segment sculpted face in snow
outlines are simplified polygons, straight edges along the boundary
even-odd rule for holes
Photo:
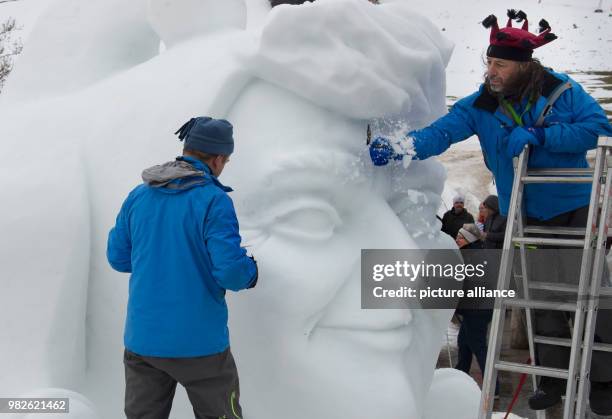
[[[181,146],[170,133],[191,116],[204,114],[229,119],[235,125],[236,149],[220,180],[232,187],[244,241],[260,263],[260,282],[255,290],[229,295],[231,340],[240,373],[242,400],[247,419],[369,417],[440,419],[446,415],[439,405],[453,387],[458,417],[473,418],[478,396],[475,384],[457,372],[440,371],[432,384],[435,362],[451,312],[428,310],[360,310],[359,261],[361,248],[431,248],[451,246],[435,219],[445,172],[435,161],[415,162],[408,168],[394,166],[373,170],[365,148],[365,125],[375,118],[402,115],[404,125],[416,127],[444,113],[444,68],[451,49],[427,20],[405,9],[404,1],[376,6],[364,0],[322,0],[300,6],[280,6],[269,12],[268,0],[232,1],[151,0],[134,9],[133,21],[147,22],[138,39],[164,43],[166,50],[143,61],[118,64],[97,72],[96,62],[82,61],[82,69],[92,76],[78,84],[65,75],[52,90],[28,91],[29,67],[49,58],[43,47],[50,37],[66,38],[59,25],[44,23],[45,31],[34,32],[26,47],[34,51],[20,62],[1,109],[0,181],[6,203],[0,211],[1,263],[5,290],[0,297],[4,335],[0,357],[12,360],[0,382],[0,394],[27,393],[36,388],[63,387],[83,393],[103,418],[121,415],[123,399],[122,333],[128,278],[109,269],[104,254],[107,233],[124,196],[137,183],[140,170],[178,155]],[[103,26],[85,42],[75,37],[73,58],[93,46],[106,49]],[[111,27],[113,2],[92,1],[78,6],[77,18],[103,9]],[[187,398],[180,392],[173,407],[178,418],[191,415]],[[266,20],[246,22],[244,16],[263,16]],[[192,19],[206,11],[202,26]]]

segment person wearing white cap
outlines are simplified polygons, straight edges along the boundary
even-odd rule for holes
[[[474,218],[464,207],[465,197],[461,194],[457,194],[453,199],[453,208],[446,212],[442,219],[442,226],[441,230],[449,235],[454,239],[455,239],[460,228],[465,224],[470,224],[474,223]]]
[[[469,301],[470,299],[462,298],[459,302],[455,313],[461,317],[461,324],[457,340],[458,350],[458,360],[455,368],[469,374],[472,362],[472,356],[475,356],[484,376],[488,346],[487,341],[488,325],[492,317],[492,308],[475,308],[474,303]],[[483,235],[475,223],[463,224],[456,236],[456,242],[461,251],[465,264],[475,265],[483,262],[486,256],[483,252],[484,246]],[[464,282],[464,290],[467,294],[468,289],[472,289],[481,284],[482,280],[474,282],[467,279]],[[496,382],[495,396],[499,396],[499,382]]]
[[[473,245],[478,241],[481,241],[482,234],[476,225],[472,223],[468,223],[463,225],[463,227],[459,229],[456,239],[456,241],[459,247],[462,248],[466,246]],[[481,246],[477,248],[483,248]]]

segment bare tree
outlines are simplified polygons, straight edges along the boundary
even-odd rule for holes
[[[20,29],[17,25],[14,18],[9,18],[0,25],[0,94],[1,92],[5,81],[13,67],[13,57],[21,53],[23,47],[20,39],[14,39],[15,31]],[[0,0],[0,3],[11,1],[18,1],[16,0]]]

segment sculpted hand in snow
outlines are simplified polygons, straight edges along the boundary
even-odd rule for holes
[[[52,89],[39,91],[44,100],[33,100],[40,93],[27,87],[28,73],[41,62],[73,60],[58,54],[51,59],[44,48],[33,48],[21,82],[15,83],[1,110],[0,180],[5,199],[0,220],[0,235],[7,239],[0,254],[6,292],[0,295],[1,318],[16,320],[4,329],[2,357],[13,361],[0,378],[0,394],[49,386],[77,389],[93,402],[102,417],[119,417],[122,408],[123,368],[120,361],[127,278],[114,272],[105,264],[106,235],[123,197],[144,168],[163,161],[180,147],[172,133],[187,115],[204,114],[233,121],[237,150],[221,180],[236,190],[232,193],[245,243],[257,258],[260,271],[258,286],[252,292],[230,297],[231,341],[241,375],[241,397],[247,419],[371,417],[441,419],[437,393],[427,398],[438,352],[451,312],[428,310],[360,310],[359,261],[361,248],[432,248],[452,245],[440,235],[435,217],[445,174],[437,162],[414,162],[408,170],[391,166],[374,172],[368,161],[362,141],[368,119],[405,114],[405,123],[416,128],[444,113],[444,68],[451,48],[427,20],[405,9],[403,1],[377,6],[362,0],[322,0],[300,6],[280,6],[269,13],[267,22],[248,22],[248,27],[263,27],[263,35],[245,29],[243,1],[151,1],[133,14],[135,21],[148,23],[146,41],[162,39],[167,49],[157,56],[148,47],[136,47],[134,62],[112,58],[103,67],[94,57],[83,62],[89,76],[76,83],[66,77]],[[99,35],[91,35],[103,56],[117,47],[100,41],[106,30],[125,18],[105,7],[108,2],[72,3],[77,17],[105,10]],[[466,419],[471,419],[478,402],[477,387],[464,379]],[[185,393],[178,393],[173,408],[178,418],[191,415]],[[45,26],[49,37],[68,39],[57,16]],[[247,10],[267,8],[267,1],[249,0]],[[193,18],[204,4],[207,12],[200,27]],[[73,36],[75,51],[81,51],[87,43]]]

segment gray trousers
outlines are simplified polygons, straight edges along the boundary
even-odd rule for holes
[[[241,419],[242,413],[239,401],[239,382],[236,366],[229,348],[221,353],[207,356],[188,358],[163,358],[142,356],[125,349],[124,356],[126,386],[125,397],[125,412],[127,419],[168,419],[171,409],[177,383],[181,384],[185,389],[192,406],[196,419]]]
[[[561,311],[534,310],[535,334],[551,337],[571,338],[569,319],[575,314]],[[559,346],[543,344],[536,344],[536,357],[539,365],[549,367],[568,369],[571,348]],[[558,272],[560,282],[572,282],[576,285],[581,261],[579,257],[562,258],[544,267],[544,271],[540,271],[540,280],[551,281],[547,277],[553,272]],[[588,207],[583,207],[566,213],[561,214],[549,220],[541,221],[527,217],[527,225],[538,225],[564,227],[585,227],[588,216]],[[593,351],[590,377],[591,381],[600,382],[612,381],[612,353],[597,351]],[[595,342],[612,343],[612,309],[599,309],[596,318]],[[565,380],[558,380],[560,385]],[[567,276],[572,277],[567,281]],[[550,381],[557,381],[555,378]]]

